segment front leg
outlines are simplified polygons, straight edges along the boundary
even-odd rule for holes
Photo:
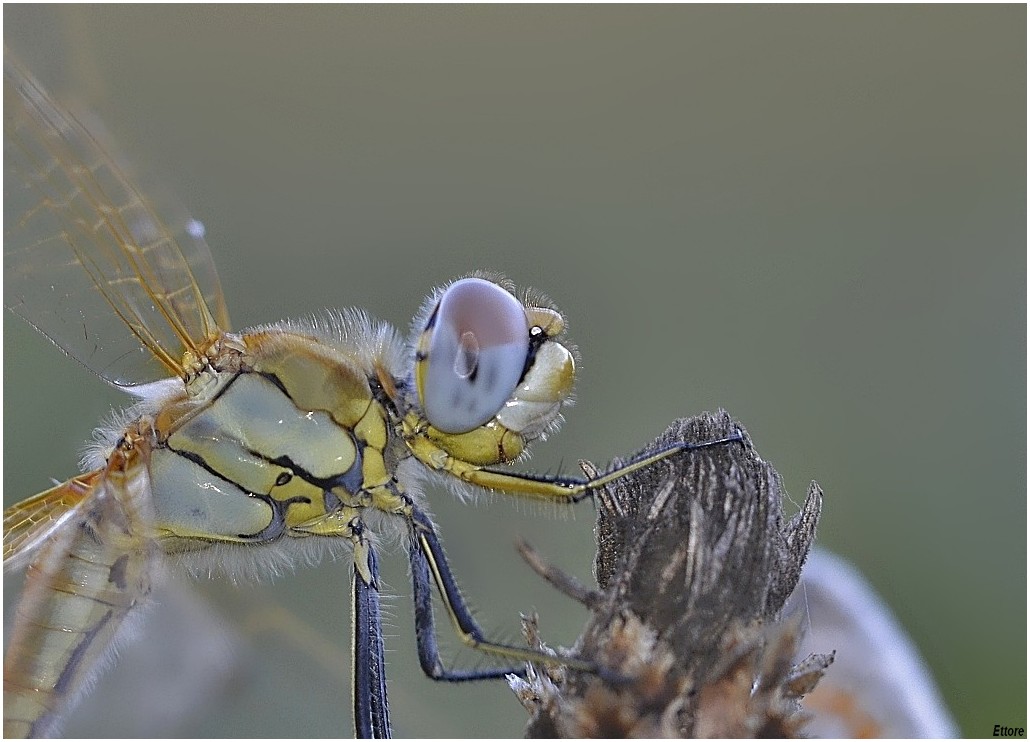
[[[438,537],[428,515],[412,503],[408,517],[409,533],[408,552],[412,575],[417,647],[421,666],[426,675],[435,680],[454,682],[498,678],[511,674],[524,675],[524,669],[510,667],[494,669],[458,670],[445,668],[440,657],[435,632],[431,583],[436,585],[453,628],[464,645],[488,653],[516,661],[558,663],[586,671],[596,671],[594,664],[573,658],[561,658],[537,652],[525,647],[516,647],[489,640],[473,617],[458,588]]]

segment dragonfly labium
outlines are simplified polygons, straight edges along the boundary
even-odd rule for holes
[[[410,340],[358,310],[345,310],[307,321],[286,321],[233,333],[209,247],[184,216],[158,207],[135,186],[102,138],[59,104],[5,51],[5,202],[27,205],[5,223],[4,303],[101,378],[132,393],[138,401],[97,432],[81,473],[4,511],[4,567],[28,567],[4,662],[4,735],[48,736],[100,668],[130,616],[144,603],[164,563],[177,560],[198,571],[225,571],[236,577],[312,559],[335,548],[352,550],[353,705],[356,736],[385,737],[391,734],[379,600],[376,530],[393,526],[404,530],[412,580],[418,656],[423,671],[433,680],[468,681],[502,677],[520,667],[456,669],[444,665],[438,650],[433,612],[433,587],[460,642],[514,664],[561,661],[581,670],[597,670],[584,660],[547,655],[493,641],[482,632],[457,587],[419,483],[426,478],[571,506],[613,480],[699,444],[679,444],[592,478],[532,475],[504,468],[524,455],[529,443],[556,428],[575,381],[574,352],[563,338],[564,318],[551,303],[496,276],[470,275],[433,292],[418,311]]]

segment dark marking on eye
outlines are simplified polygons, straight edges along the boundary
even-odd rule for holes
[[[499,369],[495,364],[490,364],[488,368],[485,369],[485,384],[488,389],[492,389],[496,388],[498,381],[497,381]]]
[[[540,326],[534,325],[529,329],[529,345],[525,362],[522,372],[517,383],[520,384],[524,381],[525,377],[535,361],[535,358],[540,348],[549,339],[545,332]]]
[[[437,303],[426,322],[424,330],[425,331],[432,329],[436,324],[440,307],[440,302]]]
[[[276,479],[275,484],[277,486],[283,486],[290,482],[293,478],[293,474],[289,472],[285,472],[280,473]]]
[[[463,365],[466,369],[471,366],[471,370],[466,377],[470,384],[474,384],[477,378],[479,372],[480,366],[478,362],[478,353],[471,349],[467,348],[463,348],[461,352],[464,356],[463,361]]]

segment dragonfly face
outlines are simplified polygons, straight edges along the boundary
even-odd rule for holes
[[[426,473],[451,483],[571,504],[614,479],[691,447],[675,446],[593,479],[531,476],[499,468],[521,457],[530,442],[557,427],[575,376],[574,351],[563,342],[563,316],[544,299],[517,292],[500,276],[472,275],[436,291],[424,302],[408,343],[392,328],[352,309],[307,322],[286,322],[232,333],[210,251],[184,214],[154,204],[138,191],[96,136],[60,107],[15,63],[5,57],[5,200],[25,200],[19,219],[5,226],[5,304],[105,380],[128,389],[140,400],[99,434],[85,473],[4,511],[4,568],[30,565],[5,660],[5,736],[46,735],[102,663],[125,620],[146,601],[157,570],[171,558],[199,571],[219,570],[243,577],[334,549],[353,550],[355,725],[360,736],[388,736],[390,728],[372,524],[393,523],[407,535],[421,667],[432,678],[455,681],[501,677],[512,668],[458,671],[445,668],[437,651],[432,603],[434,585],[463,644],[513,660],[555,660],[486,639],[464,604],[417,485]],[[591,665],[569,657],[568,664],[589,671]]]

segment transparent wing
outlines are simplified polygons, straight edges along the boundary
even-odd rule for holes
[[[115,451],[104,470],[73,480],[6,512],[4,525],[11,516],[13,533],[22,544],[13,558],[31,555],[24,588],[16,610],[4,663],[4,737],[52,736],[68,706],[104,667],[125,619],[136,611],[148,596],[157,553],[146,511],[151,497],[148,464],[140,448]]]
[[[216,269],[198,225],[164,203],[159,210],[133,185],[94,125],[88,128],[59,104],[4,50],[4,122],[5,146],[4,303],[68,353],[106,380],[120,386],[132,386],[172,374],[181,375],[184,351],[199,352],[229,324]]]
[[[17,569],[25,565],[41,544],[54,535],[55,531],[68,522],[80,517],[81,505],[98,484],[101,471],[81,475],[12,506],[4,511],[3,522],[3,563],[5,571]]]

